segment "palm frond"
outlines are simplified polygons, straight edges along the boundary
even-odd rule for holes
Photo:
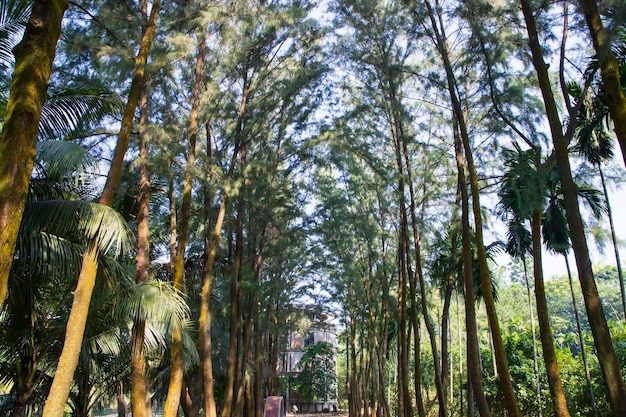
[[[120,214],[111,208],[96,203],[77,201],[51,200],[53,201],[31,202],[26,205],[19,233],[26,233],[29,229],[31,234],[38,233],[47,233],[87,244],[96,244],[104,254],[113,249],[116,255],[125,252],[131,248],[134,241],[134,235]]]
[[[70,175],[74,177],[76,181],[83,180],[85,175],[91,171],[97,169],[98,164],[96,159],[90,154],[88,150],[81,146],[72,142],[53,140],[46,140],[37,142],[36,153],[36,160],[39,166],[44,172],[47,178],[53,181],[61,181]]]
[[[48,96],[44,104],[40,121],[40,135],[42,139],[55,139],[71,137],[75,131],[100,121],[106,117],[119,115],[123,108],[123,103],[117,95],[104,87],[96,85],[87,85],[83,86],[76,86],[59,89],[49,88]]]
[[[600,218],[604,215],[608,215],[608,207],[601,191],[598,190],[593,187],[586,185],[580,185],[578,188],[578,197],[582,199],[591,210],[596,218]]]
[[[0,2],[0,71],[4,72],[13,66],[14,59],[12,51],[13,47],[20,41],[30,15],[33,2],[25,0],[4,0]]]
[[[542,237],[547,248],[556,253],[563,254],[568,253],[570,245],[568,224],[563,211],[556,198],[552,198],[543,214],[542,225]]]
[[[85,246],[63,237],[40,230],[36,231],[22,228],[18,236],[12,273],[22,276],[50,276],[77,277],[79,273]]]
[[[514,258],[521,258],[531,253],[532,251],[532,238],[530,233],[522,221],[517,218],[512,218],[507,224],[507,241],[505,247],[505,251]]]
[[[144,283],[134,285],[130,290],[126,296],[126,300],[118,304],[116,308],[118,316],[141,320],[150,323],[168,323],[173,322],[180,325],[184,319],[188,317],[190,313],[183,294],[176,290],[171,283],[158,280],[151,280]]]

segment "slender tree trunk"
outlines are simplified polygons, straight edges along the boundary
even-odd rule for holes
[[[62,417],[73,381],[74,372],[76,368],[82,344],[82,336],[84,331],[97,271],[97,259],[99,251],[93,244],[83,255],[81,270],[76,289],[74,291],[73,302],[66,328],[66,333],[62,352],[53,381],[51,389],[43,411],[44,417]]]
[[[126,400],[124,396],[123,383],[119,381],[118,385],[117,398],[117,413],[118,417],[126,417],[126,413],[127,407]]]
[[[611,48],[611,40],[607,31],[604,27],[596,0],[580,0],[580,4],[591,36],[592,41],[600,67],[600,72],[604,88],[605,97],[615,128],[615,132],[619,142],[625,165],[626,163],[626,99],[621,84],[619,63],[614,54]]]
[[[615,256],[621,295],[622,308],[624,316],[624,320],[626,320],[626,291],[623,274],[617,238],[616,235],[613,218],[608,192],[604,175],[601,165],[598,165],[598,170],[600,174],[604,195],[607,207],[607,214],[609,222],[614,252]]]
[[[88,312],[97,272],[97,261],[99,254],[97,243],[93,242],[83,256],[83,261],[67,326],[65,340],[57,369],[43,411],[43,417],[62,417],[72,383],[73,375],[77,365]],[[99,201],[100,204],[110,207],[121,176],[124,157],[127,149],[134,115],[139,99],[139,94],[143,85],[145,67],[149,50],[155,35],[157,18],[160,7],[160,0],[154,0],[148,21],[144,30],[139,51],[135,60],[135,66],[130,90],[116,146],[104,189]]]
[[[146,283],[149,279],[148,273],[150,260],[149,236],[149,216],[150,194],[151,185],[150,180],[149,156],[146,137],[146,132],[148,124],[148,93],[145,84],[141,90],[140,105],[139,143],[140,149],[140,190],[138,198],[137,233],[138,248],[136,259],[136,275],[135,280],[137,284]],[[138,312],[133,324],[131,344],[131,401],[132,413],[134,417],[148,417],[150,413],[147,402],[139,399],[145,399],[148,393],[145,369],[144,344],[145,328],[146,324],[142,317],[142,312]]]
[[[452,361],[452,355],[449,355],[448,339],[450,335],[449,326],[450,328],[450,314],[451,300],[453,291],[456,286],[456,277],[455,273],[457,256],[458,220],[458,207],[460,203],[460,194],[458,191],[450,223],[452,227],[451,234],[450,259],[448,265],[448,274],[445,286],[445,291],[441,322],[441,372],[442,384],[444,389],[453,378],[451,378]],[[453,401],[453,384],[450,383],[451,392],[449,398]]]
[[[578,339],[582,357],[586,380],[588,392],[593,414],[594,417],[598,417],[598,415],[595,398],[586,351],[586,346],[584,339],[575,295],[572,276],[567,254],[563,254],[566,266],[570,291],[572,298],[572,305],[576,322]]]
[[[213,385],[213,371],[211,329],[211,291],[214,274],[214,265],[227,206],[228,196],[224,193],[217,216],[214,228],[210,238],[210,244],[205,251],[207,255],[207,260],[204,267],[204,278],[201,295],[201,306],[199,322],[199,330],[198,343],[202,362],[204,385],[204,401],[205,417],[216,417],[217,413]]]
[[[434,326],[428,310],[426,289],[422,266],[421,253],[421,235],[418,230],[418,222],[416,214],[415,201],[416,199],[413,187],[413,178],[408,149],[400,117],[400,111],[395,111],[399,133],[398,142],[401,147],[404,161],[409,192],[409,211],[411,218],[411,222],[413,238],[413,248],[415,255],[415,273],[412,272],[410,266],[410,251],[407,246],[407,261],[412,305],[416,304],[416,287],[419,283],[420,291],[420,303],[422,316],[429,335],[435,373],[435,383],[439,408],[439,413],[440,417],[447,417],[447,399],[445,385],[442,375],[441,364],[441,359],[438,351],[437,340]],[[417,329],[417,308],[413,307],[412,319],[414,322],[415,329]],[[393,102],[397,104],[393,107],[400,107],[394,90],[392,93]],[[423,222],[425,200],[422,203],[422,220]]]
[[[440,53],[446,74],[449,94],[454,114],[458,124],[461,141],[465,151],[465,160],[467,165],[469,177],[475,226],[475,238],[479,268],[480,281],[483,289],[482,293],[486,308],[494,347],[494,353],[496,358],[500,384],[503,394],[505,406],[510,417],[522,417],[519,409],[510,374],[508,368],[508,364],[496,311],[483,236],[483,231],[478,179],[465,119],[457,93],[457,85],[449,55],[444,29],[438,25],[436,16],[438,16],[431,6],[430,1],[425,1],[429,13],[429,17],[436,41],[436,46]]]
[[[459,297],[459,293],[457,290],[455,294],[456,302],[457,324],[458,352],[459,354],[459,371],[458,384],[459,402],[458,400],[459,408],[459,416],[463,416],[463,406],[464,402],[463,389],[463,348],[461,319]],[[468,406],[468,417],[471,417]],[[467,399],[471,398],[468,394]],[[468,383],[469,386],[469,380]]]
[[[0,307],[7,296],[9,274],[12,264],[15,246],[28,191],[29,180],[33,170],[40,116],[47,91],[57,44],[61,31],[61,22],[68,5],[67,0],[36,0],[33,4],[30,18],[21,41],[13,50],[16,61],[0,139]]]
[[[189,121],[189,138],[187,164],[184,180],[181,211],[181,219],[176,258],[174,268],[174,275],[173,280],[175,288],[181,292],[185,292],[185,272],[184,268],[189,230],[189,225],[191,214],[192,193],[195,162],[196,145],[198,136],[198,122],[204,72],[204,56],[205,46],[204,35],[199,35],[195,72],[195,79],[193,88],[192,105]],[[164,407],[164,417],[175,417],[178,411],[183,385],[182,334],[180,328],[172,328],[172,341],[170,373],[170,382],[166,401]]]
[[[610,334],[594,277],[582,220],[577,199],[577,187],[573,180],[568,155],[567,144],[562,130],[562,126],[548,75],[547,67],[544,61],[531,6],[529,0],[520,0],[527,28],[532,56],[544,102],[554,145],[559,176],[561,183],[565,205],[566,216],[570,230],[570,237],[577,264],[579,278],[583,292],[585,304],[597,351],[600,364],[608,390],[611,407],[615,416],[626,417],[626,388],[619,364],[612,343]]]
[[[459,187],[461,194],[461,227],[463,252],[462,250],[465,303],[465,314],[467,342],[468,379],[472,396],[468,391],[468,415],[473,415],[473,399],[475,400],[481,417],[491,417],[491,412],[484,394],[481,375],[479,349],[474,296],[473,269],[470,226],[469,221],[469,198],[465,176],[465,168],[463,158],[463,149],[456,120],[453,127],[457,170],[458,172]]]
[[[532,246],[533,254],[533,270],[538,321],[540,330],[540,336],[544,361],[547,375],[550,392],[555,414],[558,417],[569,417],[570,415],[562,382],[560,376],[549,318],[549,313],[545,293],[545,287],[543,277],[541,233],[541,226],[542,216],[541,209],[538,208],[533,211],[531,225]]]
[[[240,364],[239,351],[239,340],[241,324],[239,305],[240,295],[240,282],[242,274],[243,262],[243,231],[244,201],[243,196],[239,195],[237,207],[235,254],[234,264],[232,273],[230,289],[230,303],[229,314],[230,318],[229,335],[229,341],[227,357],[227,378],[222,413],[222,417],[229,417],[233,416],[236,409],[237,401],[236,395],[238,386],[238,367]]]
[[[524,276],[527,293],[527,298],[532,337],[533,351],[533,358],[535,382],[536,387],[538,410],[538,416],[541,417],[543,413],[543,407],[541,399],[541,383],[538,362],[538,356],[536,336],[535,325],[535,321],[531,295],[532,291],[530,286],[526,261],[526,256],[523,254],[522,259],[524,271]]]

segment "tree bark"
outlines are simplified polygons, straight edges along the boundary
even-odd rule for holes
[[[13,51],[16,60],[2,133],[0,137],[0,307],[7,296],[9,275],[13,260],[16,241],[22,216],[26,202],[29,181],[33,170],[40,116],[47,91],[57,44],[61,31],[61,22],[68,5],[67,0],[37,0],[33,3],[31,15],[22,39]]]
[[[491,417],[491,412],[484,394],[481,375],[479,349],[474,298],[473,267],[471,243],[471,234],[469,220],[469,199],[465,174],[465,167],[463,155],[463,148],[456,121],[453,126],[456,165],[457,165],[459,187],[461,194],[461,220],[463,275],[465,302],[465,319],[467,339],[467,359],[469,388],[468,393],[468,415],[473,415],[473,399],[475,399],[481,417]]]
[[[43,410],[43,417],[62,417],[73,382],[74,373],[77,366],[92,293],[95,283],[97,271],[97,260],[99,252],[97,246],[92,245],[83,256],[81,271],[74,294],[73,302],[66,328],[66,333],[62,353],[54,377],[50,391]]]
[[[140,166],[140,189],[138,197],[137,230],[137,236],[138,246],[136,260],[136,271],[135,282],[139,284],[147,282],[149,278],[148,274],[150,259],[150,253],[149,240],[150,236],[149,227],[149,212],[151,183],[150,178],[149,157],[146,134],[148,123],[148,92],[145,85],[141,87],[140,99],[139,150]],[[138,312],[133,324],[131,344],[131,378],[130,382],[132,415],[136,417],[148,417],[150,413],[148,405],[145,399],[148,393],[145,371],[144,342],[146,322],[141,318],[143,312]]]
[[[196,145],[198,134],[198,121],[202,79],[204,64],[204,36],[200,42],[196,62],[196,76],[193,89],[192,107],[189,119],[189,140],[187,154],[187,164],[184,177],[181,211],[181,217],[173,279],[174,287],[179,291],[185,293],[185,267],[186,251],[189,234],[189,226],[191,215],[192,192],[194,176],[193,171],[195,167],[196,151]],[[172,336],[172,341],[170,373],[170,381],[163,413],[163,417],[176,417],[184,384],[183,380],[182,337],[182,329],[173,327]]]
[[[538,322],[540,330],[540,337],[543,355],[554,412],[556,417],[570,417],[564,390],[560,376],[549,318],[549,314],[545,292],[545,287],[543,277],[541,236],[541,222],[542,216],[541,209],[538,208],[533,211],[531,224],[531,228],[533,259],[533,271]]]
[[[577,187],[573,180],[568,155],[567,145],[548,75],[547,67],[544,61],[531,6],[529,0],[520,0],[528,33],[533,62],[537,75],[545,106],[555,151],[557,166],[565,204],[566,216],[570,230],[570,237],[577,264],[578,272],[588,317],[597,350],[599,361],[608,390],[612,410],[615,416],[626,416],[626,389],[621,371],[612,343],[610,334],[593,274],[592,266],[577,198]]]

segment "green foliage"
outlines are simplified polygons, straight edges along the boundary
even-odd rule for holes
[[[336,397],[337,387],[336,364],[334,358],[334,348],[330,343],[324,342],[305,347],[305,352],[298,365],[302,371],[294,378],[294,386],[297,392],[308,402],[329,400]]]

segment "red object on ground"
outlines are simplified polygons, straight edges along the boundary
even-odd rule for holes
[[[265,406],[264,417],[285,417],[286,414],[284,405],[283,396],[271,396],[266,398]]]

